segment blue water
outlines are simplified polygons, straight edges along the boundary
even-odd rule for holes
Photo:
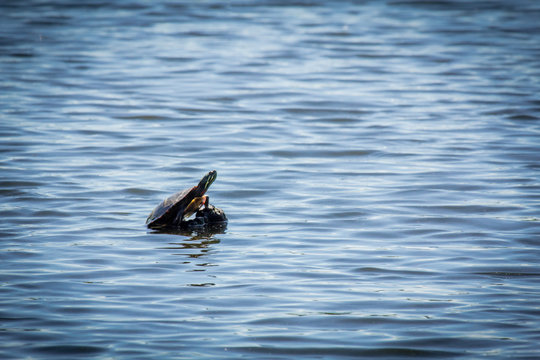
[[[1,359],[265,359],[540,358],[540,95],[540,3],[533,1],[196,1],[35,2],[2,1],[0,9],[0,353]],[[208,193],[211,203],[225,210],[230,222],[224,232],[158,233],[145,228],[146,217],[164,197],[195,184],[212,168],[219,174]]]

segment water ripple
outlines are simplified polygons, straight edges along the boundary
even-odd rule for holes
[[[319,358],[534,358],[537,352],[539,253],[538,163],[540,119],[538,41],[540,8],[533,2],[394,1],[361,3],[312,1],[146,2],[136,1],[106,3],[40,2],[0,4],[3,32],[0,38],[0,171],[0,260],[2,358],[175,358],[226,359],[243,357],[260,359]],[[166,196],[192,186],[212,168],[220,175],[207,194],[230,217],[227,228],[216,232],[150,231],[143,224],[150,211]]]

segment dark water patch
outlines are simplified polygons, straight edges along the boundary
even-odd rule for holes
[[[135,188],[125,188],[127,189],[123,189],[122,192],[132,195],[145,196],[145,197],[153,195],[155,193],[152,191],[147,189]]]
[[[221,114],[225,112],[223,109],[219,109],[219,108],[214,109],[207,107],[196,107],[192,106],[188,107],[187,106],[185,107],[179,107],[174,110],[178,111],[179,113],[186,114],[194,114],[205,113],[203,114],[210,113],[219,113]]]
[[[160,115],[146,115],[140,114],[142,115],[117,115],[116,118],[124,120],[135,120],[154,121],[176,121],[179,119],[172,117],[168,117]]]
[[[536,238],[535,235],[532,234],[530,238],[515,239],[517,240],[515,241],[524,245],[528,245],[536,247],[536,246],[540,245],[540,238]],[[540,219],[536,219],[533,221],[540,221]]]
[[[161,60],[168,62],[178,63],[191,62],[197,60],[197,58],[193,57],[172,56],[157,56],[158,59]]]
[[[515,211],[520,209],[520,207],[500,206],[472,205],[444,205],[432,206],[427,205],[423,206],[408,206],[408,208],[422,210],[422,212],[434,214],[437,213],[449,213],[470,214],[474,214],[479,215],[487,213],[487,214],[496,213],[503,213]]]
[[[499,341],[512,340],[508,338],[474,339],[470,338],[466,339],[462,338],[461,339],[455,338],[435,337],[437,338],[421,338],[414,341],[406,340],[393,342],[395,347],[412,348],[443,348],[448,347],[451,349],[483,349],[488,350],[498,345]],[[461,353],[461,355],[465,355],[465,353]],[[455,353],[456,356],[459,353]]]
[[[336,124],[346,125],[357,124],[360,120],[361,119],[350,117],[326,117],[328,118],[323,118],[315,120],[316,121],[323,123]]]
[[[37,217],[48,217],[52,218],[59,217],[57,218],[66,217],[70,215],[70,213],[68,212],[53,210],[41,210],[39,211],[34,211],[28,214],[28,216],[30,216],[34,218]]]
[[[188,284],[188,286],[195,287],[209,287],[217,285],[214,283],[201,283],[199,284]]]
[[[17,189],[26,188],[35,188],[43,185],[43,183],[41,182],[27,181],[22,180],[20,181],[0,181],[0,187],[3,188],[13,188]]]
[[[430,271],[420,270],[407,270],[403,269],[399,270],[393,269],[385,269],[373,267],[361,267],[363,268],[354,269],[354,272],[363,273],[383,274],[387,274],[392,273],[397,275],[408,276],[414,275],[415,276],[432,276],[438,274]]]
[[[18,58],[31,58],[35,56],[37,56],[32,52],[14,52],[10,54],[10,56]]]
[[[55,356],[80,356],[91,355],[93,356],[107,351],[107,349],[103,347],[96,346],[82,345],[53,345],[49,346],[38,346],[30,347],[30,351],[37,353]]]
[[[265,356],[265,355],[276,356],[315,356],[320,357],[320,356],[360,358],[383,358],[388,359],[411,358],[448,358],[463,355],[463,352],[451,351],[434,351],[411,348],[386,347],[376,348],[368,348],[360,349],[356,347],[336,347],[331,348],[311,347],[244,347],[228,348],[229,351],[238,351],[236,352]]]
[[[349,115],[353,115],[360,116],[364,114],[369,113],[369,111],[362,110],[358,109],[340,109],[338,110],[334,108],[322,107],[296,107],[294,108],[285,108],[281,109],[281,111],[295,115],[306,115],[310,116],[317,117],[332,115],[336,114],[338,112],[343,115],[345,114]]]
[[[327,211],[326,218],[331,219],[341,219],[339,220],[351,219],[356,220],[360,219],[365,218],[369,215],[369,211],[360,211],[349,209],[341,209],[343,210],[333,211]],[[327,200],[320,202],[323,203],[329,201]]]
[[[471,266],[463,268],[456,269],[456,271],[480,275],[485,275],[495,277],[506,278],[510,278],[514,277],[521,278],[521,277],[526,278],[535,278],[540,276],[540,270],[534,267],[501,267],[495,268],[487,266]]]
[[[337,157],[349,157],[366,156],[375,153],[374,151],[364,150],[365,149],[352,150],[354,149],[340,151],[311,149],[313,150],[274,150],[268,151],[268,154],[273,156],[287,158],[327,158],[331,159]]]
[[[14,248],[10,249],[7,249],[5,254],[1,254],[0,259],[6,260],[6,269],[11,268],[11,267],[16,268],[16,262],[24,262],[27,267],[31,268],[35,266],[40,267],[38,266],[42,264],[39,261],[40,258],[43,259],[42,254],[38,252],[24,251]],[[34,261],[31,260],[34,259]]]
[[[28,195],[28,193],[27,191],[23,191],[16,189],[0,189],[0,195],[7,197],[11,197],[15,198],[20,197],[24,197]]]
[[[354,237],[359,239],[366,240],[382,240],[389,241],[403,238],[402,235],[398,234],[394,230],[390,229],[365,229],[363,230],[358,230],[353,233]]]
[[[272,191],[268,190],[250,189],[247,189],[243,190],[237,190],[233,192],[227,194],[223,194],[224,198],[244,199],[248,199],[260,197],[268,194]]]
[[[531,121],[538,120],[538,117],[533,115],[527,114],[517,114],[519,115],[514,115],[508,116],[508,119],[512,120],[525,121]]]
[[[494,277],[506,278],[515,277],[533,277],[537,278],[540,277],[540,272],[536,273],[524,272],[518,272],[498,271],[493,271],[489,272],[476,272],[476,274],[482,275],[486,275]]]

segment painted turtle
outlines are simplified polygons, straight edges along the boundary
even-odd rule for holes
[[[184,219],[188,218],[199,210],[203,204],[206,210],[209,204],[209,197],[204,195],[217,176],[217,172],[214,170],[206,174],[200,181],[198,185],[182,191],[170,196],[161,202],[152,212],[148,217],[146,221],[147,227],[153,229],[167,227],[180,227]]]

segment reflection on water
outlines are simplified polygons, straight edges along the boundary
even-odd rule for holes
[[[540,92],[539,4],[532,1],[364,1],[234,1],[176,2],[130,0],[117,2],[7,1],[0,2],[0,240],[0,358],[230,359],[395,358],[504,358],[531,359],[537,357],[540,260],[539,192]],[[219,177],[207,194],[228,213],[228,227],[206,231],[149,231],[144,224],[147,214],[173,189],[180,189],[210,169],[218,169]]]
[[[186,242],[170,243],[169,242],[169,246],[156,248],[159,249],[182,250],[188,249],[197,251],[194,253],[178,253],[174,252],[173,255],[179,255],[186,256],[190,258],[198,258],[207,255],[208,252],[211,251],[211,245],[219,244],[221,240],[198,236],[194,236]]]

